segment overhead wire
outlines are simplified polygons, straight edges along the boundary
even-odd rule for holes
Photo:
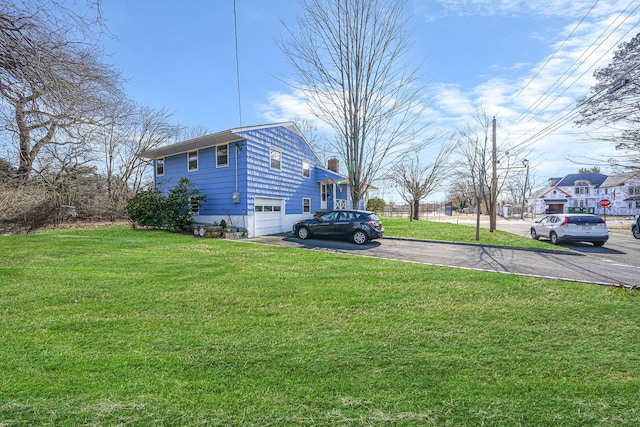
[[[530,116],[532,112],[544,102],[550,98],[552,94],[566,82],[579,68],[586,63],[587,55],[597,51],[630,17],[630,16],[640,8],[640,4],[637,4],[635,8],[628,13],[626,18],[619,19],[637,0],[631,0],[624,10],[620,12],[617,18],[610,22],[608,26],[604,29],[582,53],[547,90],[515,121],[519,123]],[[609,53],[608,51],[601,55],[598,59],[570,84],[565,86],[565,89],[560,93],[554,96],[542,109],[546,108],[552,104],[563,94],[572,87],[596,64]],[[625,38],[628,34],[635,26],[621,37],[616,45]],[[609,31],[615,22],[620,22],[613,30]],[[594,48],[594,45],[600,40],[602,41]]]
[[[573,101],[555,112],[550,118],[555,117],[573,106],[572,110],[566,113],[560,118],[515,145],[512,149],[528,147],[542,138],[548,135],[560,127],[567,124],[578,116],[578,108]],[[586,70],[561,92],[555,96],[553,100],[544,106],[547,108],[568,90],[572,87],[588,72],[594,67],[592,66]],[[605,39],[600,42],[598,48],[613,34],[619,29],[640,6],[638,5],[610,32]],[[535,107],[540,105],[543,100],[549,98],[548,90],[524,113],[524,117],[530,116],[529,112]],[[578,59],[582,58],[593,46],[598,39],[599,39],[611,28],[612,24],[607,27],[582,54]],[[557,88],[568,79],[570,75],[565,72],[561,77],[551,88]],[[617,22],[635,1],[631,1],[613,22]],[[616,45],[623,41],[632,30],[637,27],[637,24],[633,26],[621,37]],[[609,52],[607,51],[597,59],[594,65],[603,59]],[[575,60],[570,69],[575,65],[578,60]],[[539,116],[544,110],[533,116]],[[516,122],[522,122],[522,116]],[[598,96],[601,93],[597,93],[592,96]],[[588,92],[581,97],[587,96]],[[582,61],[582,65],[586,61]]]
[[[238,107],[240,128],[242,128],[242,118],[241,95],[240,73],[239,58],[238,38],[237,17],[237,13],[236,0],[234,0],[233,3],[234,28],[235,50],[236,71],[237,85]]]
[[[573,35],[586,19],[596,6],[600,2],[597,0],[591,7],[588,12],[584,15],[580,21],[572,30],[557,48],[552,55],[548,57],[545,63],[540,67],[536,73],[514,96],[515,97],[519,96],[540,74],[555,56],[563,48],[566,43]]]
[[[512,150],[527,148],[534,144],[536,142],[552,133],[557,129],[573,121],[579,117],[578,105],[574,102],[571,102],[555,112],[550,118],[555,117],[572,106],[574,107],[557,120],[547,125],[541,130],[532,135],[529,136],[521,142],[511,146]],[[585,102],[588,102],[594,99],[609,88],[604,87],[586,99]],[[640,64],[636,64],[626,69],[624,74],[627,74],[639,68],[640,68]],[[589,91],[579,98],[586,98],[589,92]]]

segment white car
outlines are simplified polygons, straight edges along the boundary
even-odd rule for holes
[[[605,221],[601,217],[590,214],[551,214],[543,217],[535,222],[532,226],[530,231],[532,238],[537,240],[542,237],[550,239],[552,244],[557,244],[563,242],[591,242],[595,246],[602,246],[608,240],[609,236],[608,229]]]

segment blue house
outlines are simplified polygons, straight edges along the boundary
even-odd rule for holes
[[[142,152],[138,155],[153,160],[156,188],[166,192],[177,184],[180,178],[187,177],[207,199],[196,208],[194,219],[197,223],[210,224],[224,220],[227,224],[246,229],[250,237],[289,231],[297,220],[312,217],[316,212],[334,209],[346,209],[351,207],[350,193],[344,177],[338,173],[338,159],[330,159],[326,168],[293,121],[275,124],[236,128]]]

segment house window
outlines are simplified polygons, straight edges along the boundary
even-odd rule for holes
[[[216,146],[216,167],[221,167],[228,166],[229,162],[228,149],[228,144],[224,144],[226,145],[220,145]]]
[[[310,208],[310,199],[308,198],[304,198],[302,199],[303,207],[303,213],[310,213],[311,209]]]
[[[326,184],[322,184],[321,187],[321,199],[323,202],[327,201],[327,186]]]
[[[164,174],[164,166],[165,162],[164,158],[162,158],[156,160],[156,176],[163,176]]]
[[[199,213],[199,206],[200,204],[198,198],[194,197],[190,197],[189,200],[189,209],[192,214],[198,215]]]
[[[640,195],[640,187],[629,187],[628,194],[632,196],[635,195]]]
[[[575,194],[580,195],[589,195],[590,193],[590,188],[585,186],[579,186],[575,187]]]
[[[197,151],[192,151],[188,152],[188,171],[197,171],[198,169],[198,151],[196,150]]]
[[[280,171],[281,169],[281,163],[282,155],[280,151],[274,149],[270,149],[270,168],[276,170]]]
[[[302,164],[302,176],[305,178],[310,178],[310,163],[307,161],[303,161]]]

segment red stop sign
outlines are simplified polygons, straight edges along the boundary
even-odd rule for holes
[[[610,207],[611,203],[611,201],[607,199],[602,199],[599,203],[601,208],[606,208]]]

